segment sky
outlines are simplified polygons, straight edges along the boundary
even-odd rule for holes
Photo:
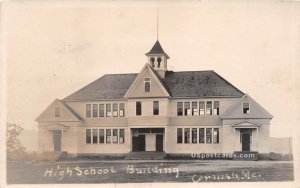
[[[173,3],[142,2],[138,3],[102,2],[91,1],[87,2],[32,2],[12,2],[4,4],[2,10],[2,34],[2,48],[4,56],[2,60],[2,67],[6,68],[6,83],[7,102],[6,115],[8,121],[19,123],[27,131],[37,130],[36,118],[55,98],[62,99],[105,74],[122,73],[136,73],[140,71],[147,60],[145,55],[151,48],[157,40],[157,6],[159,10],[159,24],[158,34],[159,40],[166,53],[170,56],[168,63],[169,67],[176,71],[214,70],[235,86],[253,98],[275,117],[271,121],[270,136],[275,137],[285,137],[290,136],[299,137],[299,112],[300,78],[299,74],[300,62],[300,17],[299,4],[293,3],[251,3],[247,2],[239,3],[217,3],[195,2],[185,3],[181,2]],[[32,136],[25,136],[24,144],[31,148],[37,139],[36,134]]]

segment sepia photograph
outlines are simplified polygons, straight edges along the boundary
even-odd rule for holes
[[[299,181],[300,103],[300,1],[231,1],[225,2],[205,1],[43,1],[1,1],[1,145],[1,187],[29,186],[61,186],[82,185],[117,186],[203,186],[207,185],[232,187],[236,185],[254,187],[300,187]]]

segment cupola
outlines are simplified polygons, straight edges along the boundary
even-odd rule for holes
[[[150,66],[151,67],[155,70],[156,70],[158,74],[159,74],[162,79],[165,77],[165,73],[168,69],[167,64],[167,59],[169,59],[169,57],[164,51],[158,39],[152,48],[149,52],[145,54],[148,58],[148,62],[147,62]]]

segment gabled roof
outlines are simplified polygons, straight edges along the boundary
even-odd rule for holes
[[[152,55],[161,54],[165,55],[169,60],[169,57],[164,51],[161,45],[158,40],[156,42],[150,51],[144,55]]]
[[[76,112],[63,101],[58,99],[56,99],[39,115],[36,119],[36,121],[55,121],[59,122],[72,121],[84,121]],[[62,107],[61,108],[61,112],[60,117],[55,117],[54,114],[54,110],[56,106]]]
[[[162,84],[167,90],[171,97],[186,98],[195,98],[218,97],[231,97],[240,98],[245,94],[235,87],[223,78],[213,71],[199,71],[177,72],[172,72],[168,71],[164,79],[161,79],[157,74],[157,76]],[[77,101],[84,100],[84,101],[112,99],[123,99],[125,94],[137,76],[139,74],[108,74],[110,75],[105,75],[79,90],[62,100],[69,101]]]
[[[273,117],[271,114],[260,105],[252,98],[247,94],[245,94],[238,102],[233,105],[220,116],[221,119],[245,119],[243,120],[250,119],[272,119]],[[243,104],[244,102],[248,102],[250,107],[249,112],[248,114],[244,114],[242,108],[243,110]]]
[[[166,88],[165,84],[163,82],[157,72],[147,64],[145,64],[145,65],[141,70],[140,72],[131,85],[124,96],[125,98],[141,96],[146,97],[170,97],[170,94]],[[157,89],[161,91],[161,93],[156,93],[156,96],[152,96],[151,92],[145,93],[144,92],[142,93],[139,92],[140,89],[136,90],[139,85],[142,82],[143,85],[144,79],[146,73],[149,73],[149,76],[154,80],[152,81],[157,83],[153,87],[157,86]]]
[[[164,80],[162,81],[166,84],[167,89],[173,97],[193,97],[197,98],[214,97],[241,97],[245,94],[219,75],[213,71],[187,71],[185,72],[167,72]]]
[[[114,99],[122,99],[134,80],[138,74],[106,74],[98,79],[79,90],[62,100],[72,101],[75,100],[75,101],[80,100],[93,100]]]
[[[255,122],[247,120],[241,120],[243,121],[236,122],[231,125],[235,127],[246,126],[260,126],[263,124]]]

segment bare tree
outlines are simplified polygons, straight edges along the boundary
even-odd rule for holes
[[[7,122],[7,129],[6,133],[7,137],[6,143],[7,141],[7,153],[10,157],[11,155],[15,156],[19,156],[25,153],[25,147],[23,147],[18,137],[21,133],[23,130],[23,129],[19,124]]]

